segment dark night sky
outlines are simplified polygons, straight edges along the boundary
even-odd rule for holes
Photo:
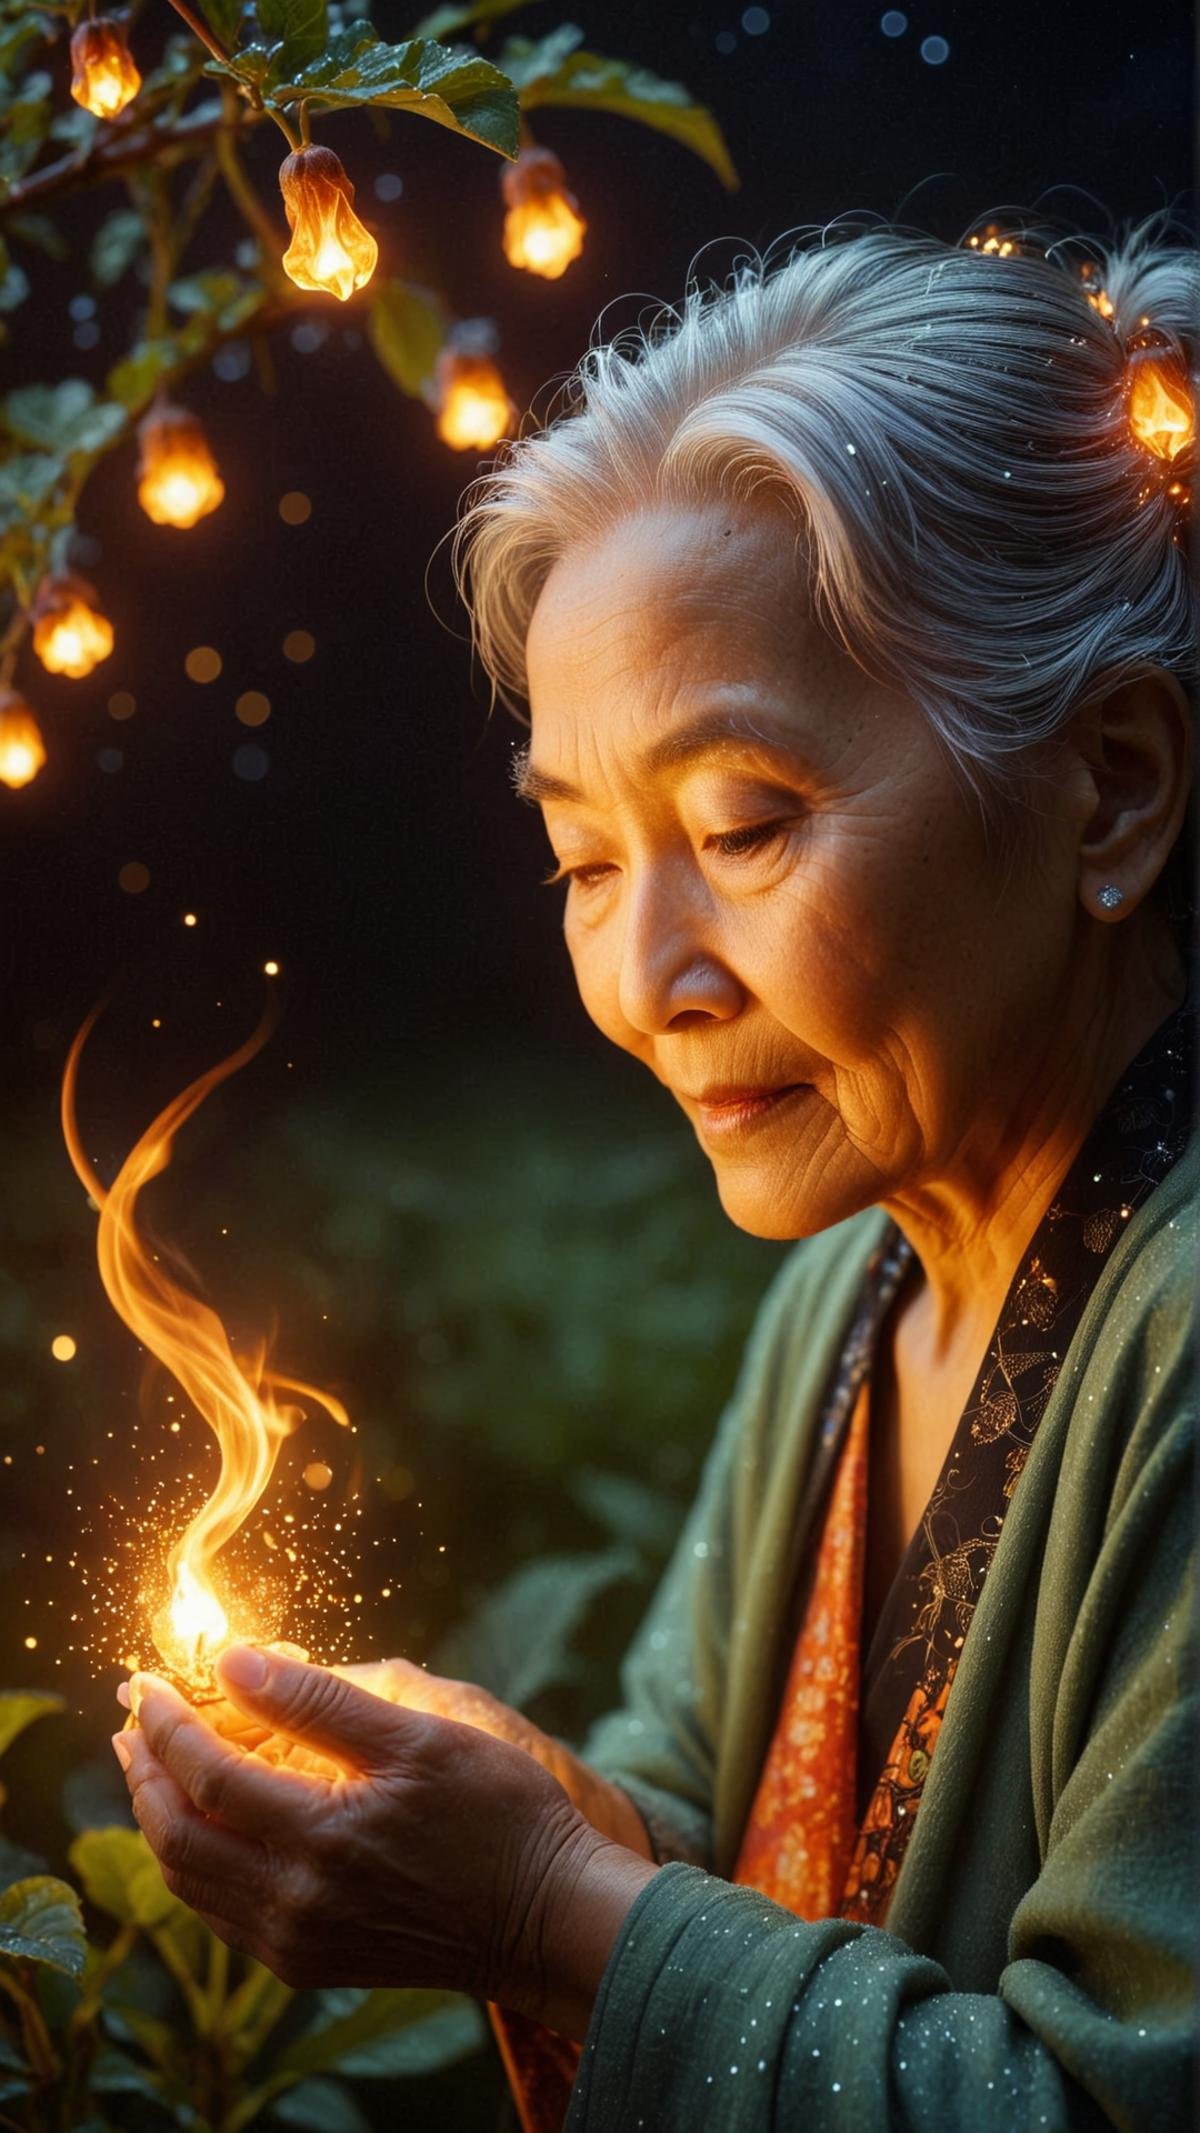
[[[213,1000],[249,1011],[263,957],[279,957],[288,977],[287,1052],[310,1089],[428,1059],[443,1050],[514,1042],[600,1049],[584,1032],[557,937],[557,899],[537,886],[545,851],[536,820],[508,797],[504,775],[515,727],[473,688],[444,561],[430,575],[433,595],[456,637],[428,611],[424,573],[475,462],[436,443],[425,409],[397,395],[361,341],[355,311],[312,301],[330,336],[308,355],[276,336],[277,391],[264,399],[255,378],[197,377],[186,396],[206,421],[229,489],[224,507],[188,536],[150,527],[135,503],[130,448],[104,463],[85,496],[80,522],[99,546],[90,570],[119,631],[116,655],[86,683],[53,682],[30,662],[18,674],[43,716],[51,764],[23,794],[1,793],[5,1074],[10,1090],[52,1097],[66,1040],[89,1003],[116,978],[129,999],[169,1001],[187,1022],[188,1069],[214,1056]],[[902,216],[952,239],[989,207],[1038,201],[1091,227],[1181,201],[1189,179],[1189,45],[1185,8],[1160,0],[1113,6],[915,0],[904,36],[884,37],[879,4],[772,5],[767,31],[749,36],[727,0],[656,8],[591,0],[572,10],[592,43],[683,79],[720,117],[745,184],[733,197],[686,151],[620,119],[570,112],[538,114],[538,134],[562,154],[591,226],[584,258],[556,285],[512,273],[500,257],[496,161],[430,124],[396,117],[385,142],[359,114],[323,119],[317,131],[343,154],[382,245],[381,271],[441,277],[455,311],[499,318],[509,385],[520,405],[577,358],[603,305],[627,325],[643,296],[676,297],[694,253],[712,239],[768,244],[781,230],[858,209]],[[37,294],[4,353],[8,384],[41,375],[103,376],[131,323],[127,302],[103,309],[100,346],[77,350],[67,301],[83,288],[87,233],[112,197],[82,196],[66,212],[76,263],[37,272]],[[274,214],[278,137],[264,126],[251,145],[252,166]],[[248,687],[267,692],[274,715],[253,735],[234,720],[234,698]],[[225,670],[205,687],[185,678],[183,656],[197,643],[218,647]],[[279,522],[278,496],[293,487],[312,496],[313,517],[299,529]],[[268,775],[246,783],[230,765],[246,741],[268,751]],[[296,626],[317,637],[312,663],[290,666],[279,646]],[[150,867],[148,893],[123,895],[116,874],[129,858]],[[383,206],[371,182],[383,170],[402,174],[403,198]],[[116,688],[136,696],[137,715],[118,725],[105,708]],[[401,35],[406,17],[387,0],[376,12],[382,34]],[[949,41],[945,64],[926,64],[918,48],[932,34]],[[517,22],[532,30],[557,18],[543,6]],[[137,1084],[141,1055],[123,1048],[124,1072]]]

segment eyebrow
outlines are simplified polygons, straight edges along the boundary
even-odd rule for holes
[[[637,766],[642,773],[651,775],[732,746],[789,754],[794,760],[798,753],[795,735],[760,718],[734,712],[714,712],[700,717],[654,742],[642,755]],[[529,746],[516,750],[511,771],[512,786],[520,799],[534,806],[553,800],[577,804],[585,803],[586,796],[568,781],[534,767]]]

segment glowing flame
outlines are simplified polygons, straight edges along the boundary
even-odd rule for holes
[[[1136,361],[1130,388],[1129,423],[1135,439],[1158,458],[1172,463],[1195,442],[1195,419],[1191,398],[1178,365],[1160,356],[1146,354]]]
[[[98,17],[78,24],[69,45],[72,68],[70,91],[73,100],[100,119],[113,120],[137,94],[143,79],[129,51],[124,25],[111,17]]]
[[[575,197],[566,190],[564,170],[558,158],[546,149],[530,145],[502,174],[502,189],[507,208],[503,236],[504,253],[510,264],[548,279],[558,279],[581,252],[587,224],[579,214]]]
[[[98,663],[111,655],[115,641],[112,623],[95,607],[92,589],[71,576],[48,579],[36,598],[34,610],[33,647],[47,671],[77,679],[86,677]]]
[[[972,234],[967,241],[968,247],[978,250],[983,255],[1010,257],[1019,253],[1019,243],[1005,233],[995,224],[989,224],[982,233]]]
[[[280,185],[292,238],[281,264],[296,286],[312,291],[331,293],[344,302],[371,278],[378,260],[378,245],[353,210],[355,189],[338,156],[325,146],[308,146],[286,157],[280,169]]]
[[[30,708],[16,692],[0,688],[0,781],[14,791],[31,782],[46,762],[46,752],[40,731]]]
[[[143,509],[155,523],[187,529],[220,505],[226,492],[200,422],[193,415],[175,406],[155,406],[140,423],[138,431],[140,450],[138,497]]]
[[[444,349],[437,365],[438,410],[435,429],[441,440],[456,449],[486,450],[504,435],[512,420],[513,408],[499,372],[490,358]]]
[[[264,1351],[247,1361],[236,1358],[218,1314],[173,1278],[147,1247],[137,1228],[137,1203],[143,1187],[168,1167],[177,1133],[210,1092],[259,1052],[271,1030],[267,1017],[241,1047],[197,1079],[161,1111],[128,1154],[107,1193],[101,1187],[80,1138],[74,1111],[79,1059],[98,1010],[88,1018],[71,1046],[62,1085],[62,1128],[75,1171],[99,1209],[97,1249],[101,1279],[113,1308],[145,1348],[167,1368],[212,1430],[220,1452],[220,1471],[211,1495],[170,1546],[167,1557],[169,1603],[149,1627],[167,1667],[194,1687],[208,1685],[215,1654],[233,1637],[254,1637],[256,1628],[216,1594],[210,1572],[215,1559],[260,1500],[270,1480],[281,1444],[303,1418],[296,1405],[276,1405],[274,1394],[286,1391],[319,1403],[337,1423],[348,1426],[346,1410],[328,1394],[264,1368]]]

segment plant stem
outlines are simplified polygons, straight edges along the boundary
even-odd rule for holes
[[[218,133],[215,144],[216,156],[225,185],[248,226],[258,240],[264,267],[269,271],[280,255],[281,236],[270,219],[262,202],[247,177],[230,134]]]
[[[139,167],[152,155],[164,168],[203,151],[230,121],[225,115],[215,119],[210,111],[198,111],[169,128],[151,127],[96,146],[81,157],[76,150],[11,186],[0,200],[0,218],[83,187],[123,175],[129,169]],[[238,126],[255,123],[240,110],[237,115]]]
[[[230,56],[199,17],[194,12],[185,0],[169,0],[169,3],[215,59],[224,64],[228,64]]]

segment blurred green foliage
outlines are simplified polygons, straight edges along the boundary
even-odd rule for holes
[[[392,1600],[363,1610],[363,1640],[486,1685],[570,1739],[615,1698],[617,1663],[673,1541],[777,1249],[742,1236],[726,1221],[691,1133],[658,1093],[529,1058],[489,1061],[485,1080],[459,1067],[273,1106],[235,1083],[210,1102],[146,1205],[158,1231],[185,1252],[236,1337],[263,1331],[278,1314],[280,1365],[338,1389],[355,1415],[366,1483],[363,1545],[390,1545],[403,1565]],[[254,2121],[325,2127],[496,2127],[503,2077],[470,2004],[399,1995],[295,1995],[224,1952],[139,1869],[105,1738],[104,1687],[22,1651],[16,1609],[2,1659],[10,1680],[63,1680],[85,1714],[37,1728],[37,1751],[18,1742],[10,1854],[0,1854],[0,1885],[46,1872],[29,1843],[82,1889],[93,1934],[81,1979],[33,1957],[0,1961],[37,1999],[62,2075],[27,2121],[13,2105],[28,2074],[4,2055],[26,2051],[10,2004],[11,2045],[0,2050],[0,2112],[19,2124],[239,2129]],[[104,1300],[94,1262],[94,1221],[71,1178],[50,1104],[17,1122],[0,1221],[0,1453],[9,1453],[5,1573],[35,1552],[54,1487],[31,1438],[74,1463],[82,1496],[101,1491],[107,1428],[132,1413],[139,1367],[133,1343]],[[92,1127],[92,1142],[113,1167],[157,1098],[145,1096],[125,1126]],[[385,2011],[379,2048],[338,2026],[370,2005]],[[88,2121],[53,2116],[75,2078],[87,2083]],[[80,1356],[66,1368],[49,1359],[50,1339],[64,1326],[77,1334]]]

